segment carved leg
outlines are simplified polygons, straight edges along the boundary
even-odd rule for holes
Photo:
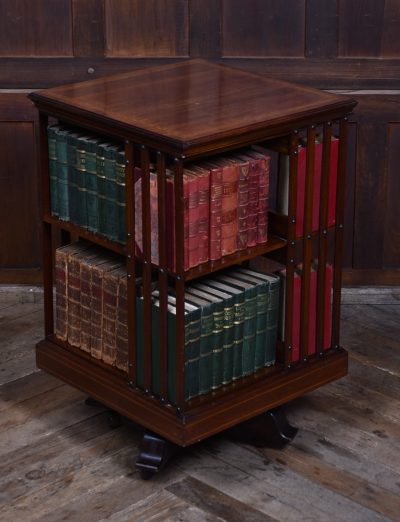
[[[178,449],[178,446],[174,444],[154,433],[146,430],[143,437],[140,448],[140,452],[136,461],[136,466],[141,472],[142,479],[149,479],[153,474],[158,472],[165,467],[165,466]]]
[[[237,441],[253,445],[259,447],[270,447],[278,449],[282,449],[286,444],[292,441],[298,432],[298,428],[291,426],[288,422],[282,407],[278,407],[268,411],[254,418],[244,422],[236,426],[229,430],[229,434]]]
[[[87,397],[85,401],[86,405],[93,407],[105,409],[107,410],[107,421],[111,429],[116,429],[122,425],[122,419],[121,415],[113,410],[109,409],[104,405],[102,403],[91,397]]]

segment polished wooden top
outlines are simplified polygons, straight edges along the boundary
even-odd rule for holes
[[[144,69],[74,84],[69,84],[33,93],[29,96],[43,110],[61,117],[65,113],[87,120],[118,129],[122,136],[133,136],[153,145],[158,142],[184,153],[215,143],[216,148],[233,144],[237,141],[244,142],[274,135],[291,128],[346,115],[355,104],[353,100],[314,89],[277,80],[202,60],[187,60],[181,62]]]

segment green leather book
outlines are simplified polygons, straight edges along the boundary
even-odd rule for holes
[[[69,205],[69,211],[70,219],[73,223],[80,224],[79,219],[79,197],[78,193],[79,173],[77,169],[77,149],[78,139],[82,134],[78,132],[72,132],[67,135],[67,152],[68,174],[68,183]]]
[[[117,195],[116,199],[117,207],[117,240],[121,243],[126,244],[126,204],[125,181],[125,154],[124,150],[119,150],[117,154],[116,163],[116,173]]]
[[[116,241],[118,238],[118,224],[117,201],[116,165],[116,160],[119,148],[117,144],[111,144],[104,147],[104,178],[102,178],[103,186],[101,192],[99,187],[99,225],[104,234],[109,238]]]
[[[240,292],[233,288],[231,293],[225,285],[212,279],[202,279],[202,283],[194,285],[192,285],[223,300],[220,315],[214,316],[219,322],[214,326],[217,329],[222,327],[222,336],[215,339],[215,347],[213,350],[213,389],[221,385],[230,383],[233,379],[234,357],[234,305],[240,303]]]
[[[67,150],[67,137],[68,133],[73,131],[63,127],[60,127],[56,134],[56,145],[57,167],[57,187],[58,209],[58,215],[59,219],[66,220],[70,220],[69,209],[69,200],[68,177]]]
[[[213,315],[214,307],[214,297],[195,288],[188,286],[185,294],[185,298],[188,302],[201,307],[201,324],[200,335],[199,358],[199,363],[197,385],[198,386],[197,395],[202,395],[207,393],[212,389],[213,379],[213,345],[212,341],[214,325],[214,319]]]
[[[238,272],[243,273],[248,278],[253,277],[268,284],[268,292],[265,305],[266,309],[266,332],[265,355],[265,360],[264,365],[269,366],[274,364],[276,359],[276,347],[278,331],[278,326],[280,303],[280,279],[279,275],[269,273],[269,274],[246,268],[237,268]]]
[[[88,229],[94,232],[98,232],[99,226],[99,214],[97,176],[97,148],[102,139],[100,138],[88,136],[82,139],[85,150],[85,161],[84,186],[86,193],[86,224]]]
[[[241,375],[248,375],[256,370],[255,365],[257,345],[256,341],[257,319],[256,307],[257,305],[257,284],[236,278],[233,272],[223,272],[215,275],[217,280],[239,289],[244,293],[244,304],[234,309],[239,311],[235,316],[235,323],[236,335],[238,339],[238,343],[235,347],[238,353],[236,358],[239,359],[241,353],[242,367],[242,371]],[[262,358],[264,363],[264,352],[262,352]]]
[[[87,208],[86,203],[87,193],[85,184],[86,182],[86,151],[87,147],[86,140],[90,137],[87,135],[81,135],[77,138],[76,147],[76,161],[75,180],[77,187],[77,222],[82,228],[87,228]]]
[[[58,197],[58,184],[57,161],[57,155],[56,142],[58,130],[62,128],[58,125],[52,125],[47,127],[48,149],[48,164],[49,170],[50,192],[50,202],[51,214],[55,216],[59,216]]]

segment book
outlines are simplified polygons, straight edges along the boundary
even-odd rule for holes
[[[306,352],[308,356],[312,355],[316,353],[316,343],[317,314],[317,273],[315,265],[312,265],[310,271],[310,277],[309,312],[308,339],[308,346]]]
[[[61,127],[58,125],[51,125],[47,127],[48,151],[48,163],[49,171],[50,193],[50,202],[51,214],[58,217],[59,213],[58,204],[58,184],[57,161],[57,150],[56,146],[57,134],[58,131]]]
[[[239,314],[241,317],[244,304],[244,293],[240,290],[230,285],[228,285],[214,279],[209,278],[207,279],[202,279],[202,283],[208,287],[207,290],[204,286],[198,287],[223,299],[224,310],[223,319],[223,348],[222,352],[218,354],[221,359],[222,371],[215,375],[215,380],[220,382],[215,387],[221,384],[227,384],[233,380],[233,376],[238,374],[238,368],[234,366],[240,366],[238,359],[240,352],[240,345],[234,342],[235,338],[234,322],[235,316],[235,307],[239,308]],[[242,371],[243,369],[243,363],[244,357],[242,357]]]
[[[219,158],[217,161],[222,168],[222,191],[221,214],[221,256],[232,254],[238,250],[237,242],[238,228],[238,198],[239,170],[237,164],[232,164],[227,158]]]
[[[204,168],[208,168],[210,173],[210,211],[209,220],[210,218],[209,227],[209,260],[219,260],[222,256],[222,227],[221,229],[222,221],[222,207],[223,181],[222,168],[223,167],[208,163],[204,163]]]
[[[116,163],[116,174],[117,194],[116,198],[117,210],[117,239],[120,243],[125,244],[127,231],[126,230],[126,193],[125,189],[126,185],[125,180],[125,171],[126,167],[125,158],[125,154],[124,150],[119,150],[117,154]]]
[[[68,200],[70,221],[76,224],[80,224],[79,196],[78,189],[80,182],[80,173],[77,167],[77,149],[78,139],[82,134],[78,132],[70,132],[67,136],[67,141],[68,185]]]
[[[238,222],[237,245],[237,249],[240,250],[247,248],[248,242],[248,217],[249,195],[249,162],[238,157],[234,157],[230,160],[236,164],[239,172],[238,195],[238,205],[237,210],[238,214],[237,216]]]
[[[289,358],[291,363],[299,361],[300,357],[300,336],[301,314],[301,272],[298,270],[295,271],[293,279],[293,310],[292,317],[286,317],[286,289],[287,283],[286,270],[282,270],[279,274],[281,279],[280,290],[280,311],[279,332],[279,336],[283,343],[285,340],[285,330],[286,322],[290,320],[292,327],[292,340],[290,357]]]
[[[203,263],[209,261],[209,233],[210,219],[209,215],[210,211],[210,172],[208,169],[195,167],[194,170],[198,178],[198,234],[197,238],[198,250],[198,262]]]
[[[154,170],[154,166],[150,165],[149,181],[150,187],[150,221],[151,235],[150,239],[151,243],[151,262],[155,264],[159,264],[159,247],[158,224],[158,189],[157,174]],[[136,254],[141,257],[143,257],[143,253],[142,208],[142,173],[140,168],[135,167],[134,171],[135,187],[135,240]],[[169,231],[169,226],[173,226],[168,220],[168,214],[167,217],[167,227]],[[167,198],[172,196],[167,194]]]
[[[77,196],[76,209],[77,214],[75,222],[84,228],[87,228],[87,207],[86,200],[87,196],[86,181],[86,153],[87,145],[86,141],[90,137],[84,134],[77,135],[76,142],[76,147],[75,152],[76,168],[71,172],[75,172],[75,176],[74,183],[70,186],[72,191],[76,184],[76,192]],[[71,153],[71,157],[73,153],[73,146],[71,143]],[[75,209],[75,201],[73,204]]]
[[[116,359],[115,361],[116,367],[126,372],[128,371],[128,323],[127,278],[126,267],[119,268],[118,293],[117,301],[116,334]]]
[[[185,239],[187,238],[187,242],[185,241],[185,260],[188,268],[196,267],[199,263],[199,202],[198,177],[196,173],[186,168],[183,173],[184,192],[185,205],[185,225],[187,228],[187,235],[185,232]]]
[[[57,180],[58,215],[59,219],[68,221],[70,219],[69,210],[69,199],[68,176],[67,145],[67,135],[73,131],[71,130],[60,126],[56,134]]]
[[[252,247],[257,245],[257,240],[258,232],[257,234],[258,211],[258,200],[260,169],[260,165],[258,159],[252,157],[245,153],[237,155],[243,161],[248,162],[249,166],[248,181],[248,206],[247,229],[248,238],[247,243],[247,247]]]
[[[270,156],[251,149],[248,154],[258,162],[259,174],[259,187],[258,194],[257,217],[257,244],[265,243],[268,238],[268,208],[269,188]]]
[[[324,309],[325,307],[324,324],[324,330],[323,349],[326,350],[331,347],[332,329],[332,302],[333,280],[333,266],[331,263],[327,263],[326,267],[325,276]]]
[[[257,270],[240,267],[236,267],[235,272],[239,278],[241,273],[247,279],[251,281],[259,281],[257,288],[257,320],[256,343],[256,370],[262,363],[262,355],[263,349],[260,347],[264,347],[264,366],[269,366],[274,364],[276,359],[276,348],[278,331],[279,311],[280,289],[280,279],[279,275],[257,271]],[[259,360],[257,354],[260,358]]]
[[[116,365],[117,345],[117,336],[116,332],[117,320],[117,314],[118,298],[120,271],[123,266],[122,263],[111,270],[104,272],[103,281],[103,289],[102,298],[103,302],[102,306],[103,310],[102,329],[102,360],[107,364],[112,365]]]
[[[85,171],[81,179],[83,182],[85,193],[85,200],[86,206],[84,210],[82,207],[82,212],[85,212],[85,218],[84,222],[89,230],[97,233],[99,229],[99,201],[98,188],[97,165],[97,152],[98,146],[102,139],[90,136],[89,136],[82,138],[82,144],[85,150]]]

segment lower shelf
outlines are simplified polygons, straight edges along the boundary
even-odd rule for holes
[[[48,339],[38,343],[36,353],[37,366],[67,383],[81,390],[90,396],[135,422],[180,446],[187,446],[222,431],[293,399],[330,382],[346,375],[348,360],[346,351],[342,349],[289,370],[283,370],[263,379],[258,380],[234,392],[219,395],[203,401],[197,406],[184,413],[169,405],[165,405],[138,389],[129,387],[124,379],[91,361],[56,344]]]

